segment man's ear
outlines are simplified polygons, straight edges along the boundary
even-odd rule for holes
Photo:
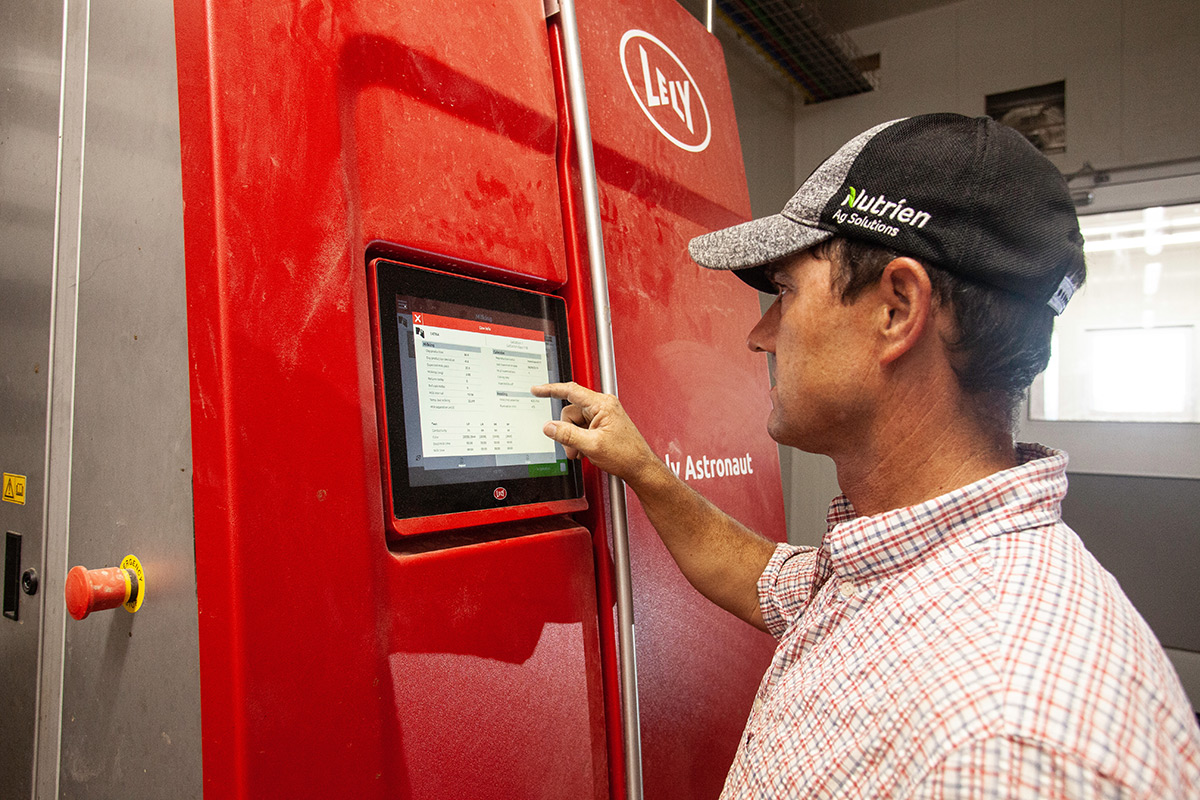
[[[879,329],[882,345],[880,354],[881,363],[889,364],[911,350],[921,339],[928,325],[932,311],[932,285],[925,269],[917,260],[907,257],[897,257],[884,268],[878,286],[883,313]]]

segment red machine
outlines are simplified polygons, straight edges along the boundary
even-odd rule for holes
[[[175,1],[185,220],[204,782],[207,797],[623,797],[633,758],[649,797],[716,797],[773,643],[705,602],[685,583],[633,500],[628,533],[637,640],[641,754],[622,735],[615,600],[608,491],[589,465],[576,478],[553,453],[530,463],[502,459],[525,445],[475,444],[476,427],[435,453],[430,432],[406,416],[416,394],[390,396],[385,354],[418,340],[416,312],[452,321],[494,312],[520,352],[495,345],[505,362],[547,371],[546,341],[558,341],[576,381],[598,387],[601,371],[595,322],[606,325],[609,299],[592,295],[582,159],[568,90],[569,64],[558,14],[547,20],[540,3],[499,0],[488,5]],[[685,255],[689,237],[749,217],[732,104],[718,42],[672,0],[585,4],[578,19],[611,302],[612,338],[622,399],[660,456],[716,503],[769,537],[784,538],[777,451],[765,433],[767,366],[741,344],[757,317],[757,299],[731,275],[703,274]],[[497,289],[506,301],[448,282],[427,306],[397,308],[396,297],[427,297],[376,282],[395,263]],[[412,461],[417,440],[438,458],[452,459],[492,493],[437,510],[455,478]],[[556,322],[521,305],[532,292],[566,301]],[[419,473],[429,480],[415,506],[392,490]],[[433,375],[416,354],[394,374]],[[409,420],[406,446],[391,438],[402,417]],[[450,335],[446,347],[477,347]]]

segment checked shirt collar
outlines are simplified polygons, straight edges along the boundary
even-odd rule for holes
[[[828,529],[821,546],[821,579],[831,574],[863,580],[879,580],[912,568],[944,548],[959,542],[964,545],[1008,532],[1056,524],[1060,517],[1060,503],[1067,490],[1067,454],[1035,444],[1017,445],[1018,466],[994,474],[982,480],[922,503],[868,517],[859,517],[844,494],[832,501],[827,518]]]

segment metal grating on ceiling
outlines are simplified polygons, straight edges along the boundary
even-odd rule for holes
[[[785,74],[803,93],[808,104],[871,91],[874,83],[855,65],[862,57],[849,38],[830,29],[820,18],[813,9],[801,0],[716,0],[716,8],[725,21],[772,65]]]

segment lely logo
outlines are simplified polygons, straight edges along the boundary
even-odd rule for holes
[[[643,112],[653,125],[672,143],[688,152],[702,152],[708,145],[711,138],[710,118],[706,104],[694,79],[682,62],[664,43],[650,33],[632,28],[623,35],[620,45],[620,57],[627,84]]]
[[[507,490],[503,487],[498,487],[494,489],[493,494],[494,498],[498,501],[503,501],[507,496]]]

